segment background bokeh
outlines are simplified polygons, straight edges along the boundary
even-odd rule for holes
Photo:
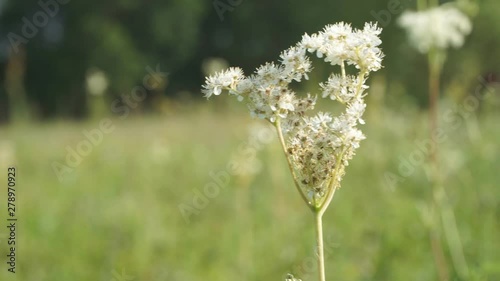
[[[419,144],[428,140],[427,113],[428,66],[426,56],[415,51],[396,22],[403,9],[415,9],[415,1],[395,0],[350,1],[178,0],[86,0],[0,0],[0,181],[5,188],[0,194],[0,280],[92,280],[115,281],[136,280],[282,280],[290,272],[306,281],[315,279],[313,218],[296,193],[277,139],[264,121],[249,118],[245,105],[224,96],[206,101],[199,91],[206,75],[229,66],[241,66],[247,74],[266,61],[276,61],[280,52],[299,41],[303,33],[314,33],[328,24],[346,20],[360,29],[366,21],[378,21],[383,28],[384,68],[371,76],[364,130],[367,137],[349,166],[342,186],[324,217],[328,276],[331,280],[437,280],[426,221],[426,209],[432,197],[425,161],[426,153]],[[499,79],[500,69],[500,6],[497,0],[457,1],[472,20],[474,28],[462,49],[449,50],[443,72],[440,107],[445,138],[440,147],[441,172],[456,219],[472,281],[500,280],[500,113]],[[6,183],[9,166],[17,167],[18,262],[16,275],[7,272]],[[318,84],[333,69],[317,63],[309,81],[299,86],[302,92],[318,93]],[[450,261],[451,281],[459,279]]]

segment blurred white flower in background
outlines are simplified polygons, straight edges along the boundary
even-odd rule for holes
[[[462,46],[465,38],[472,30],[472,25],[470,19],[456,7],[449,5],[444,5],[427,10],[416,12],[411,12],[407,11],[402,14],[398,21],[399,25],[405,29],[408,33],[410,41],[421,53],[427,53],[431,48],[446,49],[450,47],[458,48]]]
[[[88,73],[86,79],[86,86],[89,93],[96,96],[100,96],[104,94],[107,89],[109,85],[109,82],[107,77],[105,73],[102,71],[98,69],[91,69]]]

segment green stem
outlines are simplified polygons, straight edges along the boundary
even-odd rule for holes
[[[463,247],[456,222],[456,220],[453,209],[449,202],[448,198],[446,197],[446,193],[444,193],[444,197],[441,203],[441,217],[443,225],[444,233],[447,241],[450,248],[451,257],[456,270],[459,276],[464,280],[469,280],[469,271],[468,267],[463,250]]]
[[[438,275],[439,281],[449,281],[449,276],[447,263],[444,254],[438,229],[435,225],[435,222],[432,222],[434,226],[431,226],[430,233],[431,247]]]
[[[441,222],[443,227],[446,240],[450,251],[453,264],[455,269],[460,277],[467,280],[469,273],[468,268],[463,251],[463,247],[460,238],[453,209],[449,202],[447,194],[442,182],[443,180],[440,173],[439,156],[439,148],[437,142],[433,141],[429,156],[431,168],[430,175],[430,179],[432,183],[434,204],[441,217]],[[430,139],[433,140],[438,131],[438,106],[440,86],[440,78],[442,70],[443,60],[443,55],[438,49],[433,49],[428,53],[429,75],[429,121]],[[448,267],[446,262],[442,262],[440,266],[445,268],[446,272]],[[444,251],[441,246],[440,255],[444,256]],[[439,231],[436,225],[432,227],[436,228],[431,231]],[[442,278],[440,280],[447,280]]]
[[[341,160],[345,150],[343,150],[338,159],[336,164],[336,168],[332,175],[331,181],[328,187],[328,193],[326,198],[320,206],[316,208],[314,214],[315,218],[316,234],[317,246],[318,266],[318,270],[320,281],[326,281],[325,274],[325,269],[323,239],[322,221],[322,217],[332,200],[334,194],[336,190],[335,184],[340,165]]]
[[[356,91],[355,99],[361,95],[361,92],[363,84],[365,77],[365,76],[367,72],[365,69],[362,69],[360,72],[358,79],[359,77],[359,79]]]
[[[341,65],[341,70],[342,78],[345,79],[346,77],[345,65],[344,60],[342,60]]]
[[[429,136],[431,140],[433,140],[438,128],[438,104],[440,83],[440,64],[438,60],[438,50],[434,49],[431,49],[428,54],[429,78],[428,76],[429,84]],[[443,247],[441,243],[440,232],[436,223],[433,223],[431,227],[431,242],[434,258],[439,276],[440,281],[447,281],[449,277],[448,272],[449,267],[446,261]],[[436,141],[432,141],[432,144],[429,154],[430,168],[430,177],[433,193],[434,206],[439,211],[441,208],[440,200],[438,194],[440,190],[438,190],[439,185],[439,172],[438,149]]]
[[[428,55],[429,73],[429,112],[430,110],[429,118],[430,140],[434,139],[434,135],[437,131],[438,127],[438,104],[440,83],[441,67],[441,63],[439,60],[439,51],[434,49],[430,51]],[[433,171],[436,172],[439,170],[437,157],[438,158],[437,152],[438,150],[436,142],[432,142],[432,147],[430,153],[430,158],[431,162]]]
[[[325,272],[325,262],[324,253],[323,240],[322,219],[322,214],[318,212],[316,212],[315,214],[314,212],[315,220],[316,236],[317,246],[318,268],[319,280],[322,281],[326,281]]]
[[[322,204],[319,206],[317,206],[317,210],[318,212],[321,216],[323,215],[330,204],[332,200],[336,190],[336,186],[335,186],[339,169],[341,164],[342,158],[345,152],[345,148],[340,154],[337,159],[336,166],[336,168],[332,174],[332,177],[329,185],[327,191],[328,192],[326,197]]]

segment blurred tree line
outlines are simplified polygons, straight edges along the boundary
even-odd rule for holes
[[[175,98],[186,92],[200,98],[199,89],[205,75],[201,68],[208,58],[222,58],[230,65],[242,66],[247,74],[266,61],[276,60],[280,51],[299,41],[302,34],[315,32],[327,24],[342,21],[350,22],[360,28],[366,21],[378,21],[383,28],[383,49],[386,54],[385,67],[378,80],[383,82],[387,102],[397,104],[400,99],[408,98],[425,108],[427,69],[424,58],[408,45],[405,35],[395,22],[403,9],[415,9],[415,0],[336,1],[198,0],[89,0],[85,1],[67,0],[0,0],[0,122],[6,122],[16,117],[43,119],[59,117],[80,119],[88,116],[89,108],[88,77],[96,71],[106,76],[104,97],[109,108],[114,100],[122,102],[122,94],[129,95],[133,88],[144,83],[144,77],[148,74],[147,67],[169,73],[167,82],[147,90],[147,99],[139,105],[145,110],[152,109],[166,96]],[[451,51],[445,67],[445,81],[460,83],[455,95],[459,98],[471,91],[479,83],[476,78],[498,72],[500,53],[496,52],[500,42],[500,7],[496,0],[477,1],[479,11],[474,18],[474,30],[463,49]]]

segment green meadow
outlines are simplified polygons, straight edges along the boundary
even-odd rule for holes
[[[67,147],[74,150],[87,137],[81,132],[99,128],[99,119],[78,123],[52,121],[41,124],[24,124],[0,127],[0,178],[5,187],[7,167],[14,165],[17,170],[17,251],[16,280],[30,281],[95,280],[109,281],[212,280],[283,280],[289,272],[305,281],[316,279],[313,218],[296,192],[278,141],[263,121],[248,119],[242,105],[234,104],[210,107],[201,102],[171,115],[145,117],[131,116],[126,119],[111,119],[113,130],[102,137],[74,168],[66,163]],[[348,167],[345,178],[324,218],[325,247],[327,275],[332,280],[437,280],[427,224],[432,193],[427,174],[425,145],[427,114],[410,107],[392,109],[381,106],[369,107],[363,129],[367,137]],[[492,112],[453,110],[448,120],[441,121],[443,131],[440,144],[441,176],[454,212],[471,280],[500,280],[500,191],[499,187],[500,147],[499,114]],[[2,227],[0,231],[2,261],[0,280],[12,280],[6,264],[8,233],[6,218],[6,189],[0,197]],[[68,166],[59,180],[54,163]],[[447,258],[452,261],[444,234],[441,238]],[[450,261],[451,280],[459,280]]]

